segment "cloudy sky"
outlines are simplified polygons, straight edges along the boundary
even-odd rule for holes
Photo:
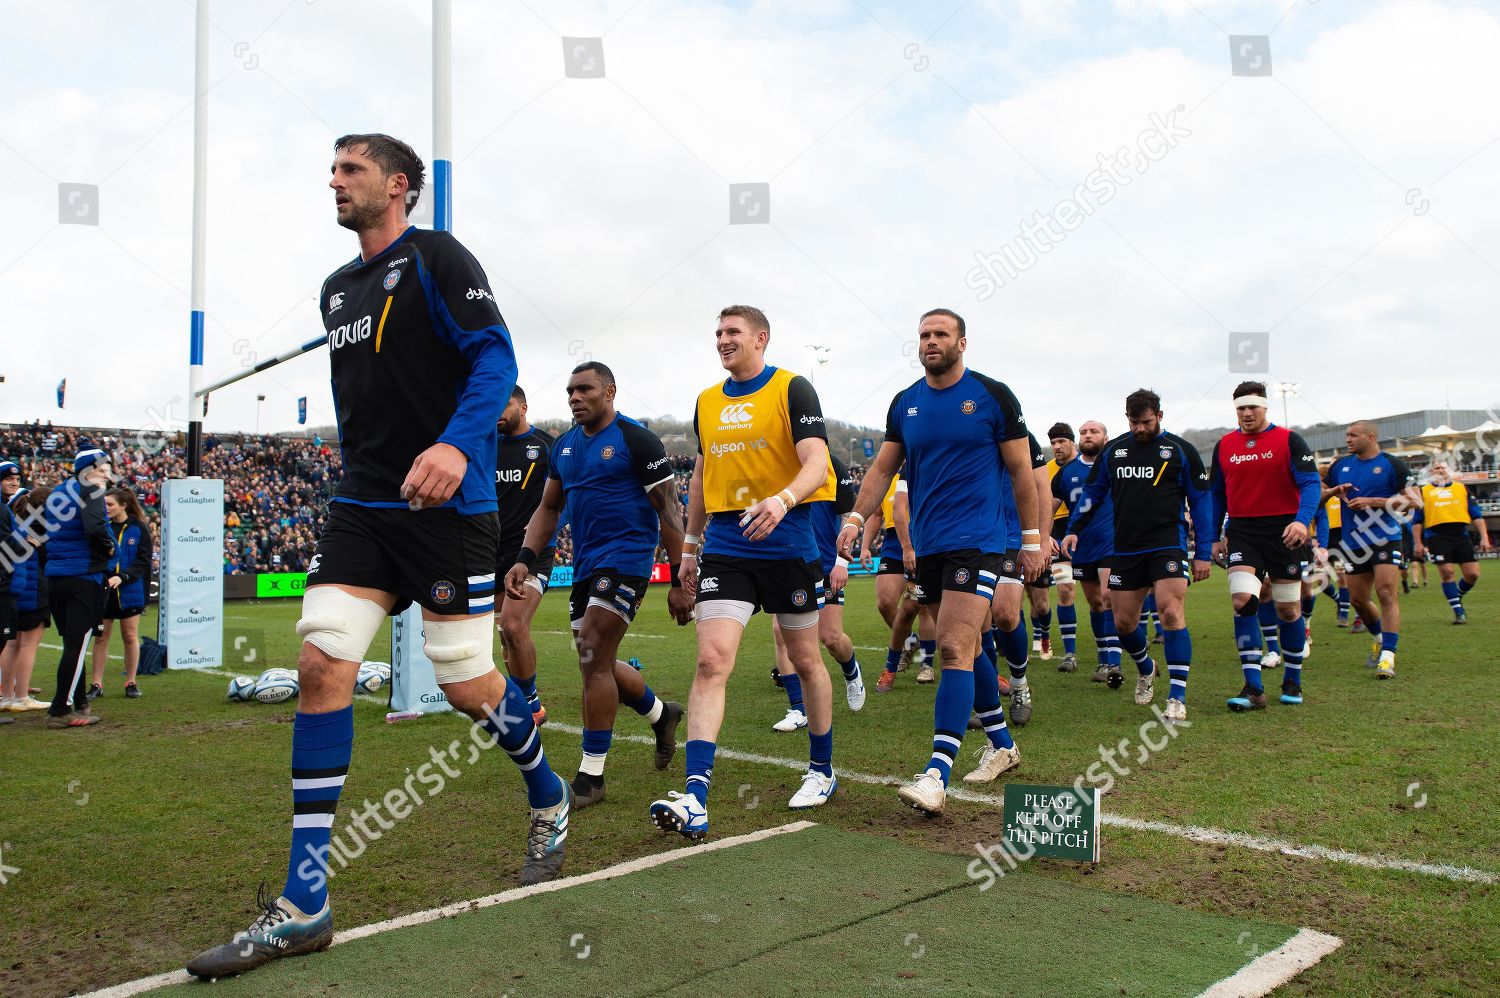
[[[1493,349],[1500,290],[1500,11],[1472,3],[1164,0],[803,0],[778,2],[455,0],[455,231],[484,264],[513,334],[534,416],[562,416],[565,372],[587,355],[615,368],[628,414],[685,416],[698,389],[723,377],[710,342],[717,308],[734,301],[758,304],[772,317],[771,361],[808,373],[816,345],[829,348],[815,381],[830,416],[879,425],[894,392],[920,375],[912,350],[918,315],[941,304],[968,317],[970,365],[1014,386],[1033,425],[1098,417],[1118,425],[1124,393],[1144,383],[1163,394],[1169,426],[1228,424],[1234,364],[1300,386],[1291,421],[1342,420],[1427,407],[1487,407],[1499,398]],[[0,253],[0,418],[136,426],[184,420],[190,267],[193,3],[5,2],[0,52],[0,202],[10,235]],[[317,335],[320,280],[357,251],[325,185],[336,135],[387,130],[431,154],[429,4],[416,0],[217,0],[211,35],[207,370],[211,379]],[[309,395],[310,423],[332,422],[323,350],[213,396],[207,426],[224,429],[260,427],[294,427],[296,397]],[[99,203],[75,225],[84,209],[58,192],[66,184],[98,185]],[[55,408],[55,385],[68,378],[67,410]]]

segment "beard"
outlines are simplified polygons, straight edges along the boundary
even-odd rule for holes
[[[1090,441],[1082,442],[1078,445],[1079,451],[1085,456],[1092,457],[1096,456],[1102,449],[1103,444]]]
[[[949,372],[958,362],[961,356],[960,351],[956,348],[942,353],[935,359],[930,361],[924,354],[922,361],[923,366],[927,373],[936,376],[941,376]]]
[[[384,219],[386,198],[372,198],[364,201],[351,197],[346,212],[339,215],[336,221],[343,227],[359,233],[378,228]]]

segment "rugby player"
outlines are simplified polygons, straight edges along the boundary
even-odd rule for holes
[[[682,549],[681,505],[672,468],[660,439],[649,428],[615,410],[616,380],[610,368],[592,359],[574,368],[567,384],[568,403],[575,425],[557,440],[544,492],[527,528],[523,544],[504,580],[510,598],[524,598],[542,550],[554,536],[565,503],[570,511],[574,552],[569,614],[583,680],[582,760],[571,789],[576,810],[603,801],[605,794],[604,768],[619,704],[623,702],[653,726],[656,769],[666,769],[676,751],[675,734],[683,712],[680,703],[660,701],[635,668],[617,659],[618,648],[647,593],[658,537],[676,576]],[[692,602],[675,579],[667,600],[670,614],[682,624],[691,618]]]
[[[1213,539],[1213,557],[1228,564],[1228,582],[1244,679],[1242,691],[1227,701],[1231,711],[1264,710],[1266,703],[1262,681],[1263,659],[1250,663],[1243,656],[1248,645],[1261,643],[1263,585],[1269,585],[1272,609],[1278,620],[1280,662],[1284,667],[1280,703],[1291,705],[1303,703],[1301,677],[1307,645],[1302,605],[1302,576],[1312,553],[1309,546],[1310,529],[1323,497],[1313,454],[1299,434],[1269,422],[1264,383],[1245,380],[1235,388],[1233,397],[1238,427],[1215,443],[1210,464],[1212,513],[1204,528]]]
[[[207,979],[246,971],[270,960],[325,949],[334,937],[327,887],[331,827],[352,756],[354,679],[370,642],[386,617],[415,602],[422,606],[426,654],[449,704],[476,720],[474,736],[499,745],[520,769],[532,811],[521,881],[533,884],[557,877],[563,862],[570,810],[569,787],[549,767],[524,694],[495,669],[492,641],[498,532],[494,478],[498,420],[515,383],[516,365],[511,339],[480,264],[449,232],[418,230],[405,218],[423,184],[425,166],[410,146],[383,134],[345,135],[336,141],[331,181],[338,223],[357,233],[361,253],[326,279],[318,296],[328,342],[344,469],[309,571],[297,632],[303,641],[298,660],[300,694],[291,738],[292,830],[287,879],[278,896],[257,898],[262,910],[246,932],[189,960],[188,972]]]
[[[720,311],[715,334],[718,356],[729,377],[699,393],[693,422],[700,443],[690,484],[687,531],[681,576],[684,587],[696,592],[698,661],[689,701],[685,791],[651,802],[648,813],[658,827],[698,841],[708,833],[707,799],[725,704],[725,692],[746,625],[757,610],[776,615],[789,656],[802,682],[809,733],[809,769],[787,806],[800,810],[824,805],[838,790],[832,767],[831,683],[821,658],[817,631],[824,586],[810,503],[835,500],[837,483],[829,458],[824,420],[816,393],[807,379],[765,363],[770,324],[760,308],[733,304]]]
[[[1007,525],[1007,549],[1002,560],[991,608],[991,629],[981,636],[982,654],[993,663],[997,652],[1005,658],[1010,676],[1010,724],[1016,727],[1024,727],[1032,716],[1033,700],[1027,677],[1028,659],[1026,623],[1022,610],[1022,595],[1030,586],[1023,576],[1018,554],[1021,543],[1020,519],[1016,504],[1016,493],[1030,486],[1036,490],[1038,507],[1044,512],[1050,508],[1051,480],[1046,468],[1047,456],[1030,432],[1026,435],[1031,461],[1030,479],[1012,480],[1007,470],[1002,485],[1002,502]],[[1043,552],[1050,562],[1050,536],[1045,539]],[[1045,579],[1049,573],[1043,572],[1037,577]]]
[[[502,578],[516,562],[516,557],[523,544],[526,527],[538,505],[548,476],[551,449],[556,437],[528,423],[528,405],[524,390],[517,384],[497,424],[498,445],[495,484],[500,530],[499,555],[495,571]],[[501,591],[497,617],[507,675],[526,697],[536,726],[544,724],[547,716],[537,688],[535,647],[529,628],[548,586],[555,557],[554,538],[537,555],[534,568],[518,598]]]
[[[866,523],[860,547],[860,559],[867,571],[871,568],[875,537],[882,537],[876,577],[877,609],[889,629],[889,641],[885,666],[875,686],[875,693],[886,693],[892,689],[898,672],[910,657],[912,624],[923,610],[911,596],[915,556],[910,534],[910,506],[906,483],[898,476],[894,477],[881,503],[878,516],[872,516]],[[925,660],[917,681],[931,682],[930,669]]]
[[[1090,623],[1096,646],[1096,668],[1091,677],[1092,682],[1108,683],[1111,689],[1118,689],[1123,681],[1120,641],[1115,624],[1108,585],[1109,565],[1114,543],[1112,497],[1106,492],[1102,501],[1103,507],[1088,528],[1081,533],[1076,548],[1068,549],[1059,545],[1059,558],[1072,565],[1072,578],[1081,584],[1090,613]],[[1061,468],[1052,483],[1053,497],[1060,509],[1067,507],[1069,519],[1061,529],[1064,538],[1083,493],[1084,485],[1107,441],[1107,431],[1101,422],[1089,420],[1079,426],[1079,441],[1075,457]],[[1070,662],[1066,654],[1059,671],[1071,672],[1076,668],[1076,658]]]
[[[1114,547],[1110,562],[1109,583],[1114,616],[1122,647],[1135,661],[1139,674],[1134,701],[1142,706],[1152,703],[1157,669],[1149,654],[1149,636],[1139,617],[1147,589],[1154,591],[1164,628],[1164,652],[1169,674],[1169,692],[1164,716],[1169,722],[1186,720],[1185,694],[1191,659],[1191,642],[1185,619],[1185,598],[1189,580],[1206,581],[1210,572],[1211,498],[1208,489],[1208,474],[1196,449],[1183,439],[1162,429],[1161,397],[1147,389],[1139,389],[1126,397],[1125,412],[1131,431],[1112,440],[1102,449],[1084,486],[1082,500],[1074,506],[1063,548],[1073,552],[1091,520],[1100,515],[1106,494],[1113,500]],[[1188,565],[1186,507],[1190,507],[1195,530],[1191,569]]]
[[[946,790],[971,709],[977,710],[989,741],[978,767],[964,779],[987,783],[1021,763],[1000,706],[998,673],[979,652],[980,630],[988,618],[1010,532],[1002,493],[1005,474],[1021,484],[1029,481],[1032,464],[1024,417],[1016,397],[1006,385],[966,368],[962,358],[967,346],[965,321],[950,309],[933,309],[920,317],[919,348],[925,376],[895,396],[888,412],[885,439],[864,480],[855,508],[847,517],[839,539],[841,553],[847,553],[898,469],[909,484],[918,603],[937,606],[937,639],[942,668],[935,697],[933,746],[925,769],[899,791],[900,800],[927,813],[940,813],[945,807]],[[1021,525],[1018,559],[1022,582],[1035,578],[1046,566],[1036,489],[1017,488],[1014,494]]]
[[[1351,424],[1345,432],[1349,454],[1332,463],[1323,482],[1341,496],[1343,513],[1343,541],[1351,604],[1374,640],[1365,666],[1376,669],[1377,679],[1394,678],[1401,620],[1399,605],[1400,564],[1402,559],[1400,513],[1421,502],[1406,463],[1380,450],[1376,423],[1362,419]]]
[[[1333,579],[1336,583],[1335,599],[1337,607],[1336,625],[1341,628],[1349,627],[1350,603],[1343,551],[1342,524],[1342,502],[1338,494],[1329,494],[1323,504],[1328,536],[1326,546],[1328,553],[1328,563],[1333,572]],[[1324,462],[1319,465],[1320,480],[1325,479],[1332,462]]]
[[[859,663],[851,640],[844,631],[843,616],[849,562],[837,554],[836,541],[842,515],[852,508],[855,494],[853,475],[842,459],[830,454],[832,468],[838,482],[835,501],[811,504],[814,529],[824,576],[824,601],[819,610],[819,641],[840,667],[846,685],[846,703],[852,713],[862,709],[866,696]],[[779,625],[772,619],[777,658],[777,672],[789,701],[788,715],[771,727],[776,731],[789,732],[806,726],[806,715],[801,690],[801,682],[787,656]]]
[[[1416,511],[1413,527],[1415,553],[1420,556],[1429,555],[1438,566],[1442,590],[1454,614],[1453,624],[1460,625],[1468,623],[1462,599],[1477,583],[1480,574],[1475,545],[1467,527],[1472,523],[1479,538],[1478,551],[1488,553],[1492,550],[1487,525],[1480,508],[1463,483],[1454,480],[1446,462],[1438,462],[1430,469],[1430,481],[1421,488],[1422,506]]]
[[[1054,555],[1050,573],[1051,582],[1057,588],[1056,613],[1064,654],[1058,666],[1059,672],[1073,672],[1077,669],[1076,648],[1077,617],[1075,604],[1076,584],[1073,578],[1071,562],[1062,555],[1060,545],[1065,534],[1069,512],[1067,504],[1054,496],[1050,498],[1049,507],[1054,509],[1051,525],[1051,536]],[[1068,424],[1059,421],[1049,431],[1049,441],[1054,457],[1047,465],[1050,481],[1054,483],[1060,470],[1078,457],[1074,431]],[[1036,618],[1036,629],[1043,634],[1042,658],[1051,657],[1047,632],[1050,628],[1050,611],[1047,616],[1047,626],[1043,626],[1043,618]]]

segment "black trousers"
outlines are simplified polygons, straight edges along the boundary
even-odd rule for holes
[[[57,689],[48,712],[55,716],[66,715],[72,709],[83,711],[88,709],[86,670],[90,639],[103,616],[103,586],[87,577],[52,577],[47,580],[49,599],[54,620],[63,641],[63,649],[57,673]]]
[[[4,650],[9,641],[17,636],[16,626],[18,621],[17,601],[16,596],[7,591],[2,591],[0,595],[0,653]],[[8,590],[8,578],[5,583]],[[21,691],[23,697],[26,691]]]

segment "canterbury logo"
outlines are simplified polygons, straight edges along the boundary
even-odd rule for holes
[[[753,421],[753,403],[744,402],[729,404],[720,411],[720,422],[726,424],[744,424]]]

